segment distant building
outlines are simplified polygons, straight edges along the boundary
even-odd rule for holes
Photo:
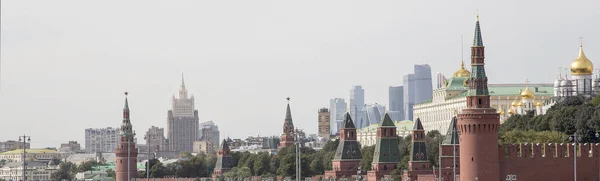
[[[364,88],[363,90],[362,86],[358,85],[359,86],[355,86],[350,90],[349,101],[349,111],[352,118],[355,122],[356,125],[357,118],[365,103]]]
[[[334,135],[338,134],[342,124],[344,117],[344,116],[347,111],[347,105],[344,99],[340,98],[332,98],[334,99],[330,99],[330,105],[329,109],[330,113],[330,135]]]
[[[185,85],[184,81],[182,76],[182,82],[181,86],[179,90],[179,97],[177,98],[173,95],[172,102],[172,109],[168,111],[168,116],[167,120],[168,144],[170,150],[178,152],[193,152],[193,142],[198,140],[199,136],[198,133],[199,129],[199,125],[198,110],[195,109],[194,102],[194,96],[188,97],[188,91]]]
[[[208,121],[206,122],[200,123],[199,138],[199,140],[204,141],[208,141],[212,143],[208,145],[210,145],[212,150],[211,153],[216,152],[218,148],[217,148],[220,144],[220,133],[217,125],[212,121]]]
[[[46,180],[51,180],[51,175],[56,172],[60,169],[58,164],[51,161],[26,161],[26,180],[37,180],[41,181]],[[9,181],[16,180],[14,181],[23,180],[23,161],[17,162],[10,162],[6,164],[0,168],[0,180],[7,180]]]
[[[414,73],[412,74],[405,75],[403,80],[404,88],[404,110],[405,118],[403,119],[413,120],[413,109],[414,105],[430,99],[432,98],[432,89],[431,67],[426,64],[421,65],[414,65]]]
[[[9,140],[5,142],[0,142],[0,152],[4,152],[13,150],[18,149],[23,149],[23,145],[25,145],[25,148],[28,149],[30,148],[30,143],[26,142],[24,143],[20,141]]]
[[[195,153],[199,153],[212,154],[216,153],[215,147],[216,149],[216,147],[212,141],[204,140],[200,140],[202,141],[194,141],[193,145],[194,149],[193,152]]]
[[[327,138],[327,140],[330,136],[330,114],[329,109],[325,108],[321,108],[318,112],[318,134],[320,137]]]
[[[147,149],[148,149],[152,152],[156,152],[167,151],[167,144],[164,132],[164,128],[158,128],[160,127],[151,126],[145,134],[144,138],[146,138],[145,142]],[[147,148],[150,146],[152,148]]]
[[[119,142],[120,132],[118,128],[106,127],[108,128],[91,128],[85,129],[85,153],[106,152],[113,152],[117,146]]]
[[[382,119],[384,114],[385,114],[386,107],[385,106],[376,103],[372,104],[365,104],[362,109],[359,113],[357,117],[358,120],[355,120],[356,126],[359,129],[369,126],[371,124],[375,124],[379,123]]]
[[[442,73],[438,72],[436,74],[436,86],[435,88],[437,89],[442,88],[445,84],[446,78]]]
[[[390,116],[393,121],[397,121],[404,120],[404,87],[400,85],[401,86],[390,86],[389,89],[389,112]]]
[[[59,150],[60,152],[77,153],[81,151],[81,145],[75,141],[70,141],[67,143],[62,143],[60,148]]]
[[[66,154],[62,153],[59,153],[59,152],[55,150],[41,149],[26,149],[25,152],[26,152],[25,159],[27,160],[31,158],[40,161],[49,161],[55,158],[62,159]],[[23,150],[21,149],[16,149],[14,150],[0,153],[0,160],[7,160],[10,162],[19,162],[23,161]]]
[[[372,124],[359,130],[358,131],[357,136],[358,134],[357,139],[361,146],[371,146],[376,144],[377,132],[377,128],[379,127],[379,123],[376,124]],[[395,126],[397,127],[396,131],[396,135],[403,137],[410,135],[412,130],[413,122],[412,120],[405,120],[403,121],[393,121]]]

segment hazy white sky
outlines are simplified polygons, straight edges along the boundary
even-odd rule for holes
[[[37,1],[3,0],[1,6],[1,37],[0,140],[16,139],[23,134],[31,135],[33,147],[59,147],[59,143],[74,140],[84,143],[84,128],[118,127],[122,119],[123,91],[130,91],[131,118],[139,140],[151,125],[165,127],[171,96],[177,92],[181,73],[185,73],[186,85],[195,98],[201,121],[213,120],[219,125],[222,137],[245,137],[249,135],[279,135],[284,121],[286,97],[290,95],[294,125],[316,133],[317,109],[328,105],[328,98],[339,97],[347,98],[349,89],[354,85],[363,85],[367,101],[388,105],[387,86],[401,84],[403,75],[412,72],[412,64],[429,63],[434,72],[441,72],[449,76],[459,67],[461,56],[460,35],[464,34],[465,61],[469,61],[469,47],[472,42],[476,11],[479,11],[486,53],[487,71],[491,83],[522,83],[528,78],[533,82],[551,83],[560,67],[566,67],[578,56],[579,37],[583,36],[586,55],[596,64],[600,58],[600,0],[546,1],[525,1],[517,0],[495,1],[470,0],[448,1],[328,1],[319,0],[289,1],[236,0],[224,1],[81,1],[41,0]]]

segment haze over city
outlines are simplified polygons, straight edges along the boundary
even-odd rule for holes
[[[222,137],[244,137],[250,135],[280,135],[285,113],[286,97],[290,97],[294,126],[316,133],[317,109],[328,106],[328,99],[335,97],[347,98],[352,85],[363,85],[366,102],[387,104],[388,86],[402,84],[402,76],[412,72],[413,64],[430,64],[432,71],[450,75],[460,66],[461,55],[468,66],[475,16],[479,12],[486,50],[486,68],[490,83],[524,83],[526,79],[534,83],[552,83],[561,67],[566,68],[577,56],[581,36],[586,54],[593,62],[599,60],[600,39],[599,2],[594,0],[529,2],[512,0],[499,3],[494,1],[403,2],[399,1],[309,1],[295,2],[269,1],[179,1],[175,2],[121,1],[2,1],[1,34],[0,120],[6,125],[0,133],[0,140],[16,139],[23,134],[31,135],[33,147],[56,146],[67,140],[83,141],[85,128],[118,127],[122,121],[123,92],[130,91],[131,120],[139,138],[151,125],[165,127],[172,96],[177,94],[183,72],[189,93],[194,95],[201,122],[212,120],[219,125]],[[464,44],[461,50],[461,34]]]

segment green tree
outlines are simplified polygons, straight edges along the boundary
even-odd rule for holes
[[[271,159],[269,153],[265,152],[262,152],[258,154],[257,158],[254,162],[254,164],[253,166],[255,175],[259,176],[268,173],[270,170],[270,161]]]
[[[106,169],[107,176],[112,178],[115,179],[116,179],[116,172],[114,170],[110,169],[108,169],[107,171]]]
[[[78,167],[77,168],[78,172],[84,172],[89,171],[93,169],[93,167],[97,166],[100,164],[96,161],[94,160],[91,160],[87,161],[80,163]]]
[[[375,145],[371,145],[373,146],[365,146],[361,148],[362,157],[361,166],[361,170],[371,170],[371,169],[373,158],[374,153]]]
[[[429,161],[432,166],[438,167],[440,145],[444,138],[444,136],[442,136],[438,130],[432,130],[434,131],[429,131],[426,135],[426,142],[427,156]]]
[[[73,180],[77,171],[77,166],[74,164],[70,162],[64,162],[59,165],[59,169],[55,172],[51,174],[51,179],[54,180],[62,180],[64,179],[69,180]]]

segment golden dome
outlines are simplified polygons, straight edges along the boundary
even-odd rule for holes
[[[465,69],[464,64],[464,62],[461,62],[461,66],[459,70],[458,70],[454,73],[453,77],[468,77],[470,76],[470,72],[469,71]]]
[[[529,87],[525,87],[527,88],[525,90],[520,93],[522,94],[520,94],[522,98],[528,99],[532,99],[534,98],[534,94]]]
[[[499,115],[504,115],[505,114],[504,110],[500,107],[497,113],[501,114]]]
[[[518,104],[517,100],[514,100],[511,104],[511,106],[515,107],[519,105]]]
[[[513,110],[511,109],[509,109],[508,113],[511,115],[515,114]]]
[[[539,107],[543,106],[543,103],[542,102],[539,102],[535,103],[536,108],[537,107]]]
[[[580,46],[579,55],[570,65],[570,68],[572,75],[591,75],[593,72],[593,64],[585,55],[583,51],[582,46]]]
[[[519,100],[518,105],[520,107],[524,106],[524,104],[521,100],[520,102]]]

